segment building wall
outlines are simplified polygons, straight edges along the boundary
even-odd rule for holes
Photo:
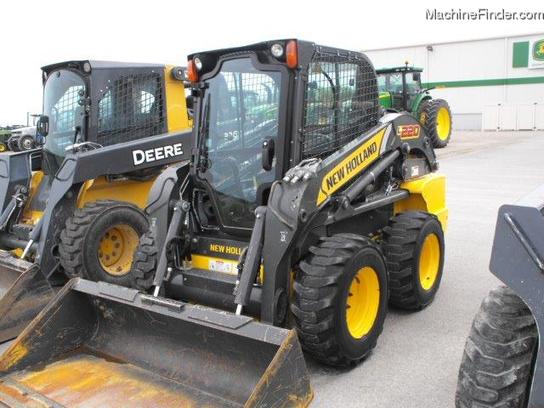
[[[389,49],[363,51],[370,57],[376,68],[402,65],[406,60],[411,65],[423,67],[422,82],[438,87],[430,92],[434,97],[446,99],[451,105],[455,129],[482,129],[483,123],[493,123],[489,117],[484,118],[484,113],[489,111],[489,107],[495,107],[500,110],[499,115],[522,115],[517,109],[526,109],[528,105],[534,105],[535,111],[544,105],[544,65],[533,69],[528,66],[514,67],[514,43],[524,43],[544,39],[544,33],[531,35],[438,44],[427,44]],[[517,45],[517,65],[519,65],[520,49]],[[527,58],[527,65],[531,65],[531,49]]]

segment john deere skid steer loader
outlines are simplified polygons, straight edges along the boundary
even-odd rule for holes
[[[327,365],[346,366],[362,361],[376,345],[390,304],[409,310],[419,310],[432,303],[440,283],[444,259],[443,231],[447,222],[444,177],[436,173],[438,166],[432,145],[422,126],[408,113],[394,113],[380,117],[376,73],[365,55],[297,40],[279,40],[244,47],[199,53],[189,56],[188,73],[195,102],[192,159],[172,190],[167,225],[149,213],[150,229],[142,237],[132,267],[141,291],[82,279],[72,280],[32,323],[0,359],[0,401],[15,406],[31,399],[64,406],[239,406],[264,407],[307,406],[312,396],[299,342],[307,353]]]
[[[165,166],[189,158],[190,121],[186,106],[183,70],[177,67],[155,65],[86,61],[71,61],[43,67],[44,90],[43,103],[44,112],[39,121],[40,133],[47,136],[44,148],[29,151],[2,153],[0,160],[0,342],[15,337],[45,305],[53,295],[70,277],[79,276],[130,286],[132,257],[140,237],[148,228],[148,219],[143,210],[154,203],[172,178],[177,178],[175,165],[164,171]]]

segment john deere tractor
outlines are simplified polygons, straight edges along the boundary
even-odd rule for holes
[[[422,88],[421,77],[422,68],[412,67],[406,64],[405,66],[377,69],[380,105],[388,111],[407,111],[416,117],[425,129],[435,148],[441,148],[446,146],[450,140],[452,127],[452,117],[448,103],[442,99],[433,99],[429,92],[432,88]]]
[[[71,277],[78,276],[125,285],[129,284],[133,254],[141,236],[149,227],[144,208],[153,214],[153,204],[175,175],[177,163],[189,156],[184,144],[190,140],[190,119],[187,112],[183,69],[173,66],[95,61],[69,61],[43,67],[43,113],[37,124],[40,134],[46,137],[44,148],[18,152],[5,152],[0,158],[0,341],[12,338],[36,315],[59,288]]]
[[[376,74],[370,61],[359,53],[291,39],[264,42],[243,47],[195,53],[189,57],[188,74],[195,103],[191,160],[179,169],[173,184],[163,186],[163,194],[147,212],[150,228],[141,238],[133,261],[133,288],[74,278],[0,359],[0,401],[14,400],[22,406],[30,399],[64,406],[89,405],[106,400],[109,407],[177,406],[268,407],[307,406],[312,395],[301,349],[327,365],[348,366],[362,361],[375,348],[390,305],[415,312],[431,304],[439,288],[444,262],[444,229],[447,223],[444,176],[436,173],[438,165],[429,136],[413,116],[404,112],[380,115]],[[70,232],[86,221],[68,224]]]

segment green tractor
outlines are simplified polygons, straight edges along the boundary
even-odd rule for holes
[[[406,65],[398,67],[377,69],[380,105],[387,110],[404,111],[411,112],[420,122],[431,139],[434,147],[439,148],[445,147],[450,140],[452,125],[452,116],[448,103],[442,99],[433,99],[429,92],[432,88],[423,88],[421,84],[421,76],[422,68],[413,67]]]
[[[11,129],[10,129],[6,127],[0,127],[0,152],[3,152],[7,150],[7,140],[10,138],[11,134]]]

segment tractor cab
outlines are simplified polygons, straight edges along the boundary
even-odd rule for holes
[[[421,76],[422,68],[412,67],[407,65],[399,67],[378,69],[377,73],[380,102],[385,109],[393,109],[397,111],[413,111],[414,105],[419,103],[421,93],[426,94],[426,90],[422,89]]]

